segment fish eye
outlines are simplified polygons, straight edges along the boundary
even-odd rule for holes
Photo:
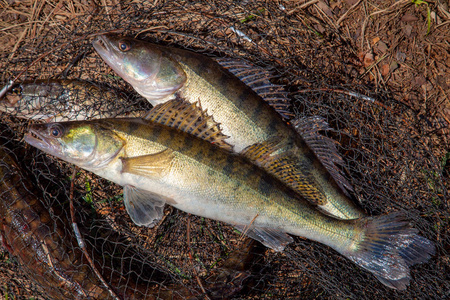
[[[56,138],[58,138],[62,136],[63,132],[63,128],[60,126],[56,124],[50,127],[49,131],[51,135],[52,136]]]
[[[126,52],[130,50],[131,49],[131,45],[128,42],[124,41],[120,41],[119,44],[119,48],[122,52]]]

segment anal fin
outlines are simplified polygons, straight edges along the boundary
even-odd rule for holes
[[[287,244],[293,242],[293,238],[286,233],[280,230],[272,228],[264,227],[259,227],[251,225],[248,227],[244,225],[235,225],[235,228],[244,233],[248,236],[260,242],[264,245],[278,252],[283,251]]]
[[[126,185],[124,188],[124,204],[126,209],[132,220],[135,224],[139,226],[154,227],[161,219],[163,215],[164,211],[164,206],[166,202],[173,202],[173,200],[167,198],[161,195],[140,189],[130,185]]]

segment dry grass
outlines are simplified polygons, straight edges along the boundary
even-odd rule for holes
[[[251,269],[254,275],[248,286],[236,298],[251,299],[284,297],[294,299],[301,293],[306,298],[369,298],[448,297],[450,263],[448,190],[450,186],[449,165],[445,163],[449,152],[450,86],[450,12],[442,1],[415,4],[410,1],[268,1],[229,3],[225,1],[145,1],[136,9],[134,5],[142,1],[13,1],[1,0],[0,5],[0,82],[5,83],[27,69],[18,80],[55,77],[67,71],[68,77],[92,80],[133,92],[122,80],[113,77],[113,73],[93,51],[87,35],[105,31],[115,31],[161,43],[216,55],[243,58],[264,67],[273,69],[278,76],[276,80],[286,85],[297,113],[324,115],[337,133],[332,136],[341,142],[341,151],[347,163],[346,168],[363,206],[369,213],[378,214],[407,208],[420,231],[437,243],[438,255],[429,264],[415,268],[413,275],[416,281],[406,293],[388,291],[369,275],[357,269],[325,247],[306,241],[298,241],[284,253],[278,254],[264,250]],[[206,283],[212,280],[217,261],[239,244],[238,235],[225,225],[168,209],[166,221],[158,229],[147,231],[128,224],[122,205],[116,202],[107,205],[96,204],[97,209],[109,223],[130,236],[129,242],[140,243],[141,249],[153,248],[155,261],[178,281],[196,291],[200,290],[195,275]],[[11,263],[6,252],[0,270],[0,295],[24,299],[38,294]],[[105,194],[118,195],[117,187],[88,174],[81,173],[78,184],[79,191],[82,195],[86,180],[93,182],[93,197],[102,198]],[[68,170],[66,164],[54,163],[41,155],[33,159],[36,177],[50,175],[53,168]],[[28,124],[1,114],[2,120],[20,137]],[[53,177],[44,189],[52,190],[54,185],[65,185]],[[190,247],[186,245],[186,221],[190,218]],[[345,95],[339,91],[351,91],[360,95],[356,97]],[[369,96],[376,101],[364,100],[361,95]],[[147,239],[132,239],[146,234]],[[37,155],[33,150],[28,149],[28,154]],[[189,259],[190,252],[195,259]]]

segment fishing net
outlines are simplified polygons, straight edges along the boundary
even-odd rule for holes
[[[12,167],[5,156],[0,163],[8,172],[3,171],[3,182],[35,199],[32,206],[19,196],[23,215],[32,214],[34,224],[40,221],[46,229],[33,234],[35,243],[30,242],[30,227],[23,226],[14,234],[12,222],[3,222],[1,239],[12,247],[23,240],[21,248],[4,249],[0,257],[0,292],[4,298],[65,299],[69,298],[152,299],[217,299],[221,298],[238,299],[337,299],[446,298],[450,292],[448,173],[446,145],[440,133],[448,125],[444,119],[418,112],[397,99],[395,90],[370,83],[358,71],[361,67],[356,53],[341,32],[318,17],[316,10],[282,1],[163,1],[123,2],[117,5],[99,6],[88,1],[42,8],[38,2],[33,7],[33,13],[39,9],[49,9],[44,13],[49,16],[66,7],[73,14],[30,25],[28,35],[12,50],[0,52],[2,86],[26,69],[20,80],[74,79],[88,81],[119,94],[116,99],[108,94],[94,94],[88,108],[100,111],[104,103],[110,105],[105,112],[146,112],[150,105],[109,68],[94,51],[88,34],[110,31],[165,45],[186,49],[217,57],[239,58],[272,72],[274,83],[284,85],[296,116],[322,116],[333,129],[324,133],[339,143],[338,149],[344,160],[343,172],[354,187],[354,196],[369,215],[376,215],[403,210],[421,234],[436,243],[437,253],[428,263],[412,267],[412,282],[406,291],[399,292],[385,287],[372,276],[326,246],[297,237],[283,252],[277,253],[244,238],[230,226],[166,207],[163,222],[151,229],[134,226],[124,208],[121,188],[90,173],[49,156],[24,143],[22,139],[32,121],[17,117],[15,113],[0,113],[2,146],[19,166],[19,171]],[[82,94],[84,90],[74,90],[72,100]],[[23,218],[9,210],[10,218]],[[54,114],[64,107],[51,106]],[[8,193],[1,190],[0,199]],[[13,173],[16,179],[8,183]]]

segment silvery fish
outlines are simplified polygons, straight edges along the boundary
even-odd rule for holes
[[[272,170],[260,165],[304,197],[328,213],[344,219],[351,219],[365,216],[364,212],[350,200],[348,190],[353,189],[341,174],[336,165],[342,163],[332,140],[318,134],[319,130],[327,129],[328,125],[320,118],[308,118],[294,121],[292,126],[285,123],[280,115],[267,103],[270,102],[282,114],[286,113],[286,101],[277,96],[275,100],[269,96],[280,92],[268,83],[264,83],[258,73],[239,63],[221,59],[220,63],[210,58],[200,54],[175,48],[161,46],[139,40],[108,35],[101,35],[93,42],[93,46],[107,64],[120,76],[153,105],[157,105],[173,99],[178,98],[194,103],[199,102],[202,108],[219,123],[224,135],[228,136],[227,142],[234,147],[234,151],[241,153],[248,147],[258,143],[277,141],[277,149],[271,149],[273,153],[284,154],[290,157],[290,172],[294,174],[287,179]],[[251,89],[246,83],[254,88],[257,92]],[[277,90],[272,94],[271,89]],[[267,98],[265,102],[261,96]]]
[[[293,241],[292,235],[305,237],[328,245],[361,267],[371,272],[383,283],[391,288],[405,289],[410,280],[409,266],[426,261],[434,252],[434,243],[416,234],[418,230],[410,228],[403,215],[399,213],[377,217],[370,217],[352,220],[337,219],[323,213],[308,201],[261,168],[249,161],[272,160],[263,154],[277,141],[252,145],[242,155],[237,155],[199,137],[215,135],[215,129],[211,130],[203,118],[195,116],[186,119],[179,115],[179,110],[169,110],[160,123],[142,119],[107,119],[41,124],[32,125],[24,140],[34,147],[114,182],[124,187],[124,204],[132,220],[138,225],[152,226],[163,216],[163,208],[166,203],[186,212],[231,224],[252,238],[277,251],[282,251],[287,244]],[[274,172],[284,172],[284,160],[271,161]],[[192,115],[187,108],[182,115]]]
[[[75,120],[86,120],[96,118],[103,118],[120,116],[127,117],[135,117],[142,116],[146,111],[133,103],[129,103],[119,92],[96,85],[87,81],[75,80],[60,80],[51,79],[47,80],[26,81],[16,85],[0,100],[0,111],[7,113],[19,118],[38,120],[49,122],[53,122]]]

